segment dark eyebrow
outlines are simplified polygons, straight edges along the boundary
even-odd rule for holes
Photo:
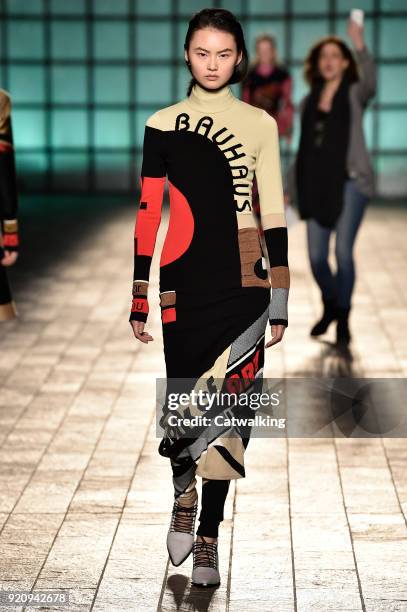
[[[203,48],[198,46],[199,47],[195,47],[194,50],[201,50],[207,52],[209,52],[209,50]],[[233,50],[229,48],[226,48],[218,52],[221,53],[226,51],[230,51],[233,52]]]

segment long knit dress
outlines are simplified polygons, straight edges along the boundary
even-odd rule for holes
[[[1,224],[0,247],[0,257],[3,258],[5,248],[9,251],[18,251],[19,243],[17,213],[18,209],[17,184],[11,118],[11,98],[7,91],[0,89],[0,218]],[[0,264],[0,322],[15,318],[18,313],[12,296],[6,267]]]
[[[277,123],[268,113],[236,98],[228,84],[212,92],[195,83],[189,96],[177,103],[157,111],[148,118],[145,126],[142,167],[140,180],[141,192],[134,233],[134,260],[133,295],[130,320],[147,321],[151,299],[148,293],[150,266],[160,222],[164,187],[167,180],[170,204],[170,220],[160,259],[160,306],[168,388],[175,389],[179,379],[188,379],[194,389],[222,390],[239,380],[247,393],[247,384],[262,379],[266,323],[288,325],[287,305],[290,281],[287,257],[287,231],[281,174]],[[178,469],[174,474],[174,484],[179,493],[185,491],[194,474],[210,479],[235,479],[245,477],[244,459],[250,428],[242,430],[237,426],[211,426],[185,429],[169,426],[167,418],[175,413],[165,404],[160,423],[164,432],[159,448],[160,454],[177,460]],[[251,203],[251,194],[254,172],[258,183],[264,239],[260,237]],[[176,411],[181,416],[203,415],[202,407],[190,405]],[[270,275],[266,262],[265,249],[269,258]]]

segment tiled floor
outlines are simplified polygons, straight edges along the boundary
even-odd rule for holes
[[[7,590],[71,589],[69,610],[148,612],[158,610],[256,612],[365,610],[369,612],[407,611],[407,446],[405,438],[313,438],[251,439],[246,456],[246,478],[232,482],[220,531],[219,552],[222,583],[216,591],[191,588],[192,555],[177,569],[169,563],[165,542],[172,504],[172,485],[168,461],[158,454],[155,430],[155,378],[165,376],[158,296],[158,261],[166,225],[166,213],[159,234],[151,281],[149,329],[155,340],[147,345],[136,342],[128,322],[132,269],[132,237],[135,209],[118,204],[113,211],[106,204],[86,215],[69,213],[69,203],[43,224],[33,215],[24,250],[11,276],[21,318],[0,325],[0,585]],[[309,339],[308,330],[320,311],[319,293],[311,279],[305,251],[305,226],[301,223],[289,229],[290,323],[282,343],[266,350],[266,377],[405,377],[407,372],[406,304],[407,300],[407,213],[400,208],[370,207],[355,248],[358,270],[351,323],[354,339],[350,355],[339,354],[333,347],[334,327],[321,341]]]

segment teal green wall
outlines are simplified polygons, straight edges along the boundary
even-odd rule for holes
[[[144,123],[147,116],[160,107],[168,105],[185,96],[189,75],[183,63],[183,44],[188,21],[193,12],[212,5],[230,9],[242,20],[250,54],[256,34],[266,31],[277,34],[280,57],[291,68],[294,78],[294,101],[298,102],[306,90],[301,75],[301,61],[309,46],[320,35],[335,32],[345,36],[346,20],[350,8],[357,6],[366,10],[366,40],[378,61],[378,93],[365,118],[366,135],[378,174],[379,191],[385,195],[405,195],[407,191],[407,0],[226,0],[213,3],[182,0],[2,0],[1,5],[1,51],[0,86],[9,91],[13,101],[13,125],[20,184],[24,191],[128,191],[137,188]],[[290,154],[282,143],[283,164]],[[293,147],[298,141],[298,122],[297,118]]]

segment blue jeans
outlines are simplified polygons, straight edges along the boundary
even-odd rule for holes
[[[355,267],[353,257],[353,248],[357,232],[361,222],[369,197],[359,191],[356,186],[354,179],[348,179],[345,184],[343,208],[334,228],[327,228],[322,226],[314,219],[306,219],[307,231],[308,253],[312,272],[324,299],[336,299],[338,306],[348,309],[351,305],[351,298],[355,280]],[[331,270],[328,261],[330,235],[332,231],[336,231],[335,252],[337,272],[334,276]]]

